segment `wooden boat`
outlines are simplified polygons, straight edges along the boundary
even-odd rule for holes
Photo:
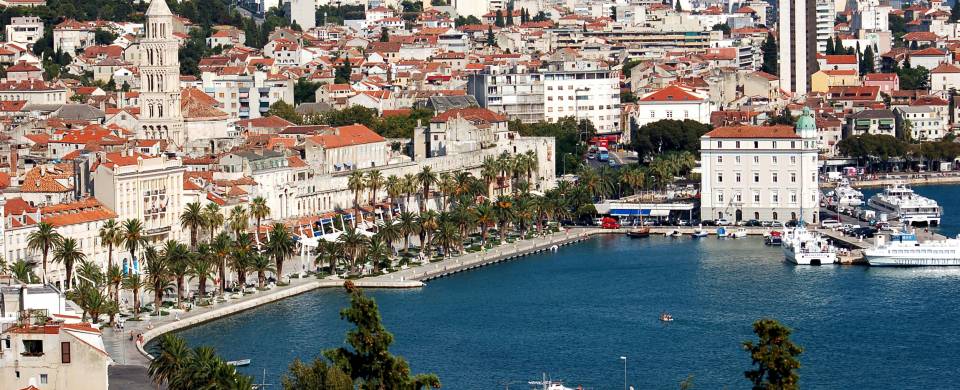
[[[251,359],[240,359],[242,360],[230,361],[226,362],[227,365],[235,366],[238,367],[247,366],[251,363]]]
[[[631,238],[644,238],[649,237],[650,233],[650,228],[648,227],[644,227],[636,229],[630,230],[626,232],[626,235]]]

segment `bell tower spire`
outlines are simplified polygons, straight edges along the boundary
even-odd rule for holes
[[[176,149],[184,144],[184,125],[181,113],[179,76],[180,70],[177,41],[173,36],[174,16],[164,0],[152,0],[147,12],[144,33],[140,40],[141,55],[140,68],[140,114],[139,123],[136,130],[137,138],[146,139],[167,139]]]

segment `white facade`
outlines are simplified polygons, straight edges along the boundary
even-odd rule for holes
[[[218,109],[230,115],[231,118],[248,119],[263,117],[271,105],[281,100],[293,105],[294,99],[294,81],[287,79],[274,79],[268,78],[265,72],[257,71],[250,75],[222,74],[205,72],[201,75],[203,92],[216,99],[220,105]]]
[[[42,21],[39,17],[24,16],[11,18],[10,24],[6,26],[6,38],[8,42],[20,43],[25,45],[37,42],[42,36],[44,32],[44,25]]]
[[[565,117],[573,116],[579,120],[586,119],[592,122],[598,133],[620,133],[620,84],[617,72],[606,70],[598,69],[582,71],[549,71],[543,73],[544,107],[544,116],[546,121],[553,122]]]
[[[898,107],[895,111],[897,115],[898,124],[900,129],[905,129],[908,122],[911,132],[911,139],[915,141],[935,141],[939,140],[943,137],[946,126],[944,122],[944,118],[939,115],[934,108],[927,106],[908,106],[904,107]]]
[[[701,219],[706,220],[724,218],[732,221],[745,220],[787,221],[797,219],[802,215],[805,222],[816,222],[819,209],[818,154],[816,130],[805,134],[811,136],[803,138],[786,126],[769,127],[742,126],[716,129],[701,138]]]
[[[807,13],[812,11],[816,13],[816,4],[814,0],[779,0],[779,22],[778,26],[779,38],[779,75],[781,82],[781,88],[786,91],[798,94],[806,94],[809,89],[809,76],[816,71],[815,53],[816,49],[816,27],[815,18],[808,18]]]
[[[39,326],[26,325],[14,327],[3,334],[3,338],[10,340],[0,345],[0,389],[22,389],[31,386],[44,390],[61,390],[81,388],[95,390],[106,390],[108,386],[108,366],[112,361],[105,349],[100,331],[91,327],[87,324],[52,324]]]
[[[636,112],[632,116],[638,127],[661,120],[692,120],[709,125],[712,108],[707,96],[689,91],[676,86],[669,86],[663,89],[646,94],[638,99]]]
[[[826,52],[827,43],[828,39],[832,37],[834,33],[834,27],[836,15],[834,9],[834,3],[830,0],[816,0],[816,28],[817,52],[822,54]]]

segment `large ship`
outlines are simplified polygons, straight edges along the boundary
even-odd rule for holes
[[[872,266],[960,266],[960,239],[931,240],[920,243],[914,233],[901,232],[892,234],[888,240],[884,240],[883,236],[878,236],[876,246],[864,251],[865,260]]]
[[[817,232],[809,230],[801,222],[798,226],[792,229],[788,229],[781,242],[786,261],[799,265],[823,265],[832,264],[837,261],[837,249],[829,243],[826,237]]]
[[[910,225],[939,225],[942,210],[935,200],[918,195],[910,188],[902,184],[897,184],[885,188],[882,192],[875,195],[868,200],[868,205],[879,212],[888,214],[891,219],[899,219],[902,223]]]

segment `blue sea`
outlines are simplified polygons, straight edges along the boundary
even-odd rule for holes
[[[627,382],[639,389],[669,389],[691,374],[696,389],[748,388],[743,372],[752,365],[741,343],[754,338],[750,324],[761,317],[775,318],[793,329],[793,340],[803,347],[800,387],[814,389],[960,388],[960,310],[956,302],[960,292],[960,269],[881,269],[858,266],[795,267],[784,263],[779,248],[764,246],[759,239],[731,240],[651,237],[646,240],[607,235],[562,248],[556,253],[540,254],[428,282],[422,289],[367,291],[378,302],[385,325],[397,337],[391,351],[408,359],[414,373],[436,372],[446,389],[526,389],[526,381],[537,379],[544,373],[573,387],[581,385],[586,389],[623,389],[624,366],[620,356],[627,357]],[[342,346],[349,324],[339,318],[338,311],[349,303],[340,289],[308,293],[180,332],[191,345],[212,345],[228,360],[250,358],[253,364],[240,370],[275,384],[293,358],[312,359],[325,349]],[[674,323],[661,323],[657,316],[666,310],[675,316]],[[952,192],[954,188],[922,187],[917,190]],[[955,230],[955,218],[943,227]]]

